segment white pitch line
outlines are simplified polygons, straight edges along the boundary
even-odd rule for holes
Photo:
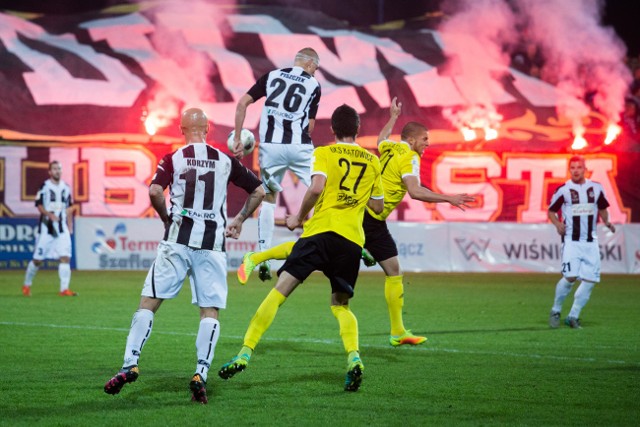
[[[616,360],[606,359],[602,360],[594,358],[574,357],[534,354],[502,352],[480,351],[443,348],[424,346],[414,346],[411,351],[419,351],[482,355],[497,356],[502,356],[537,359],[547,359],[596,363],[601,362],[613,364],[637,364],[640,362],[630,362],[622,360]],[[21,322],[12,322],[0,321],[0,325],[13,326],[38,327],[65,329],[98,330],[122,332],[128,332],[130,328],[102,327],[98,326],[45,324]],[[292,338],[294,339],[274,338],[264,337],[263,341],[323,344],[342,344],[342,342],[334,339]],[[195,337],[197,333],[192,333],[169,331],[154,331],[153,334],[160,334]],[[394,350],[387,345],[369,344],[362,344],[361,347],[366,348],[385,349]],[[238,336],[226,336],[226,338],[242,340],[244,337]]]

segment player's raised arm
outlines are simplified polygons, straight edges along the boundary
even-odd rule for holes
[[[382,129],[379,134],[377,142],[378,145],[383,141],[389,138],[391,134],[393,128],[397,120],[401,113],[402,102],[397,103],[397,97],[394,97],[391,102],[390,111],[390,116],[389,120]]]
[[[254,99],[248,94],[244,94],[239,100],[236,106],[235,121],[234,148],[232,153],[235,157],[239,159],[243,157],[243,147],[240,138],[241,133],[246,115],[246,111],[248,106],[254,102]]]

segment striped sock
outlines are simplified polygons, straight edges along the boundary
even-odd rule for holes
[[[150,335],[152,330],[154,315],[152,311],[145,309],[139,309],[134,314],[126,344],[123,367],[124,368],[134,365],[138,365],[138,361],[143,347]]]
[[[210,317],[206,317],[201,320],[196,340],[197,363],[195,373],[200,374],[203,380],[206,382],[211,363],[214,357],[215,349],[220,333],[220,324],[218,320]]]

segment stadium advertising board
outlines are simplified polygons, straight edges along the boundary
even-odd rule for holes
[[[638,274],[640,273],[640,224],[629,224],[624,226],[626,233],[626,247],[627,261],[629,273]]]
[[[478,223],[437,223],[432,224],[401,222],[390,222],[389,228],[397,244],[400,262],[406,272],[558,272],[561,264],[561,241],[552,224]],[[155,258],[155,249],[163,234],[163,228],[159,219],[77,218],[76,226],[77,265],[79,269],[106,269],[147,270]],[[615,235],[600,225],[598,233],[603,273],[640,273],[640,224],[627,224],[619,227]],[[228,271],[234,271],[239,267],[246,252],[258,250],[257,239],[257,219],[251,218],[246,221],[239,240],[227,239],[226,244]],[[273,245],[297,239],[300,233],[290,231],[283,227],[276,227],[273,240]],[[275,270],[282,266],[282,261],[273,261],[270,266]],[[377,265],[370,268],[362,267],[363,271],[382,271]]]
[[[561,264],[562,248],[561,240],[554,227],[548,224],[475,223],[471,224],[447,223],[449,231],[449,245],[450,255],[449,260],[451,271],[460,272],[487,272],[491,271],[520,272],[532,271],[543,272],[558,272]],[[631,231],[620,227],[616,233],[612,233],[605,227],[599,226],[597,231],[603,272],[610,273],[629,273],[625,236]]]
[[[156,256],[156,249],[164,233],[163,225],[158,218],[124,218],[102,217],[81,217],[76,219],[76,245],[78,249],[77,260],[78,269],[91,270],[147,270],[153,262]],[[227,262],[229,271],[235,271],[242,262],[243,255],[249,251],[258,251],[257,234],[257,220],[249,219],[245,223],[239,240],[226,239]],[[289,231],[283,227],[277,227],[273,240],[274,244],[297,239],[297,234]],[[282,262],[273,262],[273,268],[279,267]]]
[[[562,242],[554,227],[550,224],[480,223],[451,223],[427,224],[395,222],[389,223],[389,227],[398,247],[399,259],[403,270],[409,272],[545,272],[558,273],[561,265]],[[602,226],[597,227],[603,273],[640,273],[640,224],[628,224],[617,227],[616,234]],[[365,270],[369,271],[382,271],[377,265]]]
[[[156,249],[164,233],[163,223],[157,219],[105,218],[93,218],[81,217],[76,220],[76,230],[75,237],[77,252],[77,269],[100,270],[147,270],[152,264],[156,257]]]
[[[8,218],[4,217],[0,219],[0,270],[5,269],[25,269],[32,258],[38,233],[38,220],[34,218]],[[45,260],[42,268],[56,268],[59,262],[52,260]],[[75,269],[75,259],[71,259],[71,267]]]

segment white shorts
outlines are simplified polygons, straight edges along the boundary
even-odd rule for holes
[[[225,252],[197,249],[193,249],[181,244],[160,241],[157,251],[157,256],[147,275],[141,295],[161,299],[171,299],[176,297],[181,289],[185,278],[189,277],[192,295],[192,304],[207,308],[215,307],[221,309],[226,307],[226,303],[228,291],[227,284],[227,257]]]
[[[66,231],[59,234],[55,237],[47,232],[40,232],[37,239],[33,256],[33,260],[57,259],[56,260],[62,257],[69,257],[70,259],[72,253],[70,233]]]
[[[601,263],[599,247],[597,242],[587,242],[565,241],[563,245],[562,256],[562,273],[565,278],[577,277],[578,279],[596,283],[600,281],[600,277]]]
[[[287,170],[291,170],[308,188],[310,181],[311,164],[314,148],[313,144],[292,144],[264,143],[259,145],[259,156],[260,172],[262,180],[266,185],[266,181],[269,177],[273,177],[280,185]]]

